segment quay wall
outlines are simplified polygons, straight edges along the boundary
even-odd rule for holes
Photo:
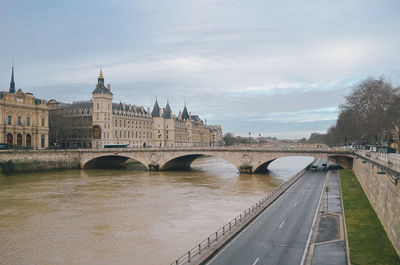
[[[9,150],[5,151],[0,151],[0,166],[2,174],[6,174],[14,172],[24,172],[41,170],[58,169],[69,169],[80,168],[80,154],[76,152],[71,152],[63,150],[51,151],[22,150],[20,151]]]
[[[398,254],[400,255],[400,181],[396,184],[395,177],[388,174],[382,174],[384,170],[376,165],[379,164],[400,173],[400,154],[387,154],[364,151],[356,152],[363,157],[355,157],[353,161],[353,170],[376,213],[382,224],[387,234]],[[369,162],[371,161],[377,163],[375,164]]]

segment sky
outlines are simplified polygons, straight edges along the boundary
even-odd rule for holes
[[[63,102],[90,100],[101,67],[106,83],[110,83],[115,101],[152,108],[156,98],[162,107],[168,100],[174,113],[178,114],[186,102],[189,112],[198,115],[209,124],[221,124],[224,131],[244,136],[269,136],[284,139],[308,138],[312,132],[324,132],[337,121],[338,109],[357,82],[370,76],[378,77],[383,75],[397,87],[400,83],[400,0],[313,1],[205,0],[71,0],[67,1],[45,0],[0,0],[0,91],[9,90],[11,64],[15,65],[15,86],[42,99],[54,99]]]

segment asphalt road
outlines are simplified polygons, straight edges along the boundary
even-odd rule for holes
[[[254,221],[209,262],[210,265],[236,265],[283,264],[299,264],[301,263],[312,225],[318,206],[326,177],[328,171],[309,171],[271,205]]]

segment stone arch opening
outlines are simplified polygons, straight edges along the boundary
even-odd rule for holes
[[[159,169],[164,171],[179,170],[188,170],[190,167],[193,161],[198,158],[205,156],[202,154],[193,154],[189,155],[186,155],[174,158],[165,163],[165,164]]]
[[[352,169],[353,165],[353,159],[355,159],[351,156],[341,155],[330,155],[332,156],[328,156],[328,160],[334,163],[340,167],[344,169]]]
[[[126,169],[126,164],[127,160],[131,159],[130,157],[115,155],[108,155],[106,156],[101,156],[90,160],[83,165],[84,170],[85,169]],[[142,164],[140,161],[134,160],[136,161]],[[143,166],[145,167],[144,163]]]
[[[263,163],[254,170],[254,173],[257,174],[265,174],[269,172],[268,167],[270,164],[271,163],[277,159],[277,158],[270,160]]]
[[[176,171],[185,170],[189,170],[193,161],[199,158],[204,157],[211,157],[221,159],[229,163],[237,169],[237,165],[233,164],[232,161],[227,160],[223,157],[212,155],[197,153],[199,154],[192,154],[180,156],[172,159],[168,161],[163,165],[161,167],[159,170],[163,171],[167,171],[178,170]]]

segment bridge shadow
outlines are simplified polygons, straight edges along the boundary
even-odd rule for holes
[[[116,155],[110,155],[108,156],[104,156],[93,159],[89,161],[84,165],[83,169],[124,169],[143,170],[147,170],[146,166],[139,162],[128,157]]]
[[[194,160],[201,157],[205,157],[204,155],[200,154],[190,154],[192,155],[187,155],[178,157],[171,160],[164,164],[160,170],[165,171],[185,171],[190,170],[191,165]]]

